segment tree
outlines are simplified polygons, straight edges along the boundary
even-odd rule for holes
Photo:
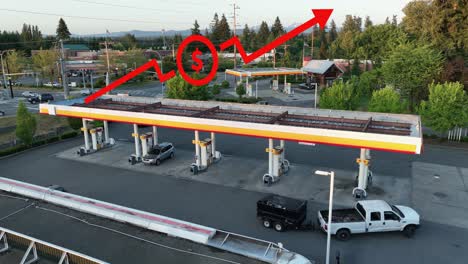
[[[369,16],[366,16],[364,26],[364,27],[366,31],[369,27],[373,26],[373,22],[371,20]]]
[[[468,127],[468,98],[466,93],[463,89],[463,85],[457,82],[455,83],[450,83],[438,84],[432,83],[429,87],[429,94],[428,101],[422,101],[419,112],[422,116],[424,124],[441,133],[457,127]]]
[[[281,63],[283,67],[290,67],[292,63],[290,52],[289,53],[288,49],[285,49],[284,55],[283,56],[281,60]]]
[[[77,130],[81,128],[82,126],[82,119],[80,118],[76,118],[68,117],[67,120],[69,125],[72,129]]]
[[[137,45],[137,41],[135,35],[128,33],[122,37],[120,38],[120,42],[125,48],[126,49],[135,49]]]
[[[397,15],[393,15],[392,20],[392,24],[391,22],[392,26],[397,27],[398,26]]]
[[[359,76],[361,73],[360,65],[360,61],[356,56],[353,60],[353,61],[350,72],[351,74],[351,76]]]
[[[216,33],[216,41],[220,42],[218,43],[224,42],[229,39],[231,38],[231,32],[229,24],[224,14],[223,14],[216,28],[215,35]]]
[[[219,37],[217,36],[218,32],[219,22],[219,18],[217,13],[215,13],[213,19],[211,23],[210,30],[211,28],[211,33],[210,40],[214,43],[218,43],[219,41]]]
[[[245,26],[243,30],[242,34],[240,38],[241,42],[243,46],[246,51],[251,50],[251,42],[252,34],[250,29],[246,23]]]
[[[167,88],[167,94],[168,98],[174,99],[197,100],[207,100],[211,98],[210,92],[207,86],[193,86],[184,80],[180,74],[179,74],[172,78],[166,82]],[[194,74],[191,78],[200,79],[199,74]]]
[[[326,25],[321,31],[320,29],[319,37],[320,45],[319,54],[319,58],[322,59],[327,59],[328,57],[327,45],[328,45],[326,33],[328,31]]]
[[[26,61],[26,59],[23,52],[21,51],[11,50],[7,52],[6,59],[8,67],[8,71],[11,73],[21,73],[25,65]],[[13,80],[17,79],[20,75],[14,75],[12,76],[11,76]]]
[[[16,136],[21,140],[23,144],[28,145],[32,145],[34,135],[37,127],[37,123],[35,118],[28,110],[25,105],[23,101],[20,101],[18,106],[17,113]]]
[[[267,41],[270,35],[270,30],[267,23],[264,21],[262,21],[262,22],[259,29],[257,33],[256,42],[257,45],[259,46],[263,46],[267,44]]]
[[[125,64],[128,70],[128,68],[130,68],[135,69],[140,66],[147,62],[147,58],[144,55],[144,51],[141,49],[132,48],[127,51],[123,57],[121,57],[121,62]],[[141,74],[134,78],[137,78],[137,80],[142,81],[144,78],[144,76],[145,75]]]
[[[328,36],[329,36],[328,39],[328,43],[330,43],[334,42],[337,38],[338,35],[337,30],[336,23],[332,19],[330,26],[330,30]]]
[[[349,82],[345,83],[341,81],[336,81],[338,82],[334,82],[332,86],[323,90],[320,96],[320,108],[342,110],[355,110],[357,107],[359,102],[355,96],[353,86]]]
[[[236,94],[240,97],[238,98],[242,98],[242,96],[246,94],[246,90],[244,85],[245,84],[241,83],[237,85],[236,90]]]
[[[58,55],[56,51],[54,50],[42,50],[42,49],[38,51],[32,56],[33,67],[38,71],[41,73],[42,78],[47,78],[52,82],[58,75],[57,68],[55,64],[56,63],[58,59]]]
[[[197,20],[195,20],[194,25],[194,26],[191,30],[192,35],[199,35],[201,34],[200,29],[200,27]]]
[[[371,98],[368,109],[371,112],[398,113],[401,113],[405,111],[404,103],[401,102],[400,94],[391,87],[388,86],[382,89],[374,91]]]
[[[407,40],[407,35],[399,28],[394,27],[390,25],[377,25],[369,27],[363,32],[355,37],[355,44],[358,48],[357,49],[357,53],[362,57],[367,60],[372,60],[374,65],[378,67],[380,66],[385,58],[387,58],[394,48]]]
[[[285,31],[278,16],[277,16],[274,23],[271,28],[271,32],[274,38],[277,38],[285,33]]]
[[[56,32],[57,38],[57,39],[66,40],[70,38],[71,34],[65,22],[61,17],[60,19],[57,28]]]
[[[468,11],[467,2],[458,0],[448,0],[444,1],[436,0],[430,1],[411,1],[404,7],[403,11],[406,15],[403,19],[401,24],[405,31],[409,33],[414,38],[423,43],[431,44],[443,53],[447,60],[445,78],[446,80],[463,82],[464,69],[467,56],[468,38],[468,25],[467,21]]]
[[[419,103],[427,93],[427,85],[433,81],[441,71],[444,60],[441,53],[427,46],[423,46],[412,43],[405,43],[396,47],[382,66],[382,73],[386,83],[400,90],[402,95],[409,100],[409,110],[413,111],[415,105]]]

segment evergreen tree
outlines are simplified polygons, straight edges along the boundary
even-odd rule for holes
[[[245,50],[251,50],[251,41],[252,35],[250,29],[246,23],[245,26],[243,30],[242,34],[240,38],[241,42],[244,47]]]
[[[390,25],[391,24],[390,21],[389,17],[386,17],[386,19],[384,23],[386,25]]]
[[[224,14],[223,14],[219,23],[217,30],[218,40],[219,42],[223,42],[231,38],[231,32],[229,24]]]
[[[70,38],[71,34],[65,22],[62,18],[60,18],[58,26],[56,31],[57,39],[59,39],[66,40]]]
[[[200,27],[197,20],[195,20],[194,25],[194,26],[191,30],[192,35],[199,35],[201,34],[200,29]]]
[[[364,26],[365,29],[367,29],[373,25],[373,23],[368,15],[367,17],[366,15]]]
[[[266,45],[270,34],[270,30],[267,23],[264,21],[262,21],[259,30],[257,34],[256,43],[259,47],[260,46]]]
[[[392,25],[396,27],[398,26],[397,16],[395,15],[393,15],[392,20]]]
[[[330,26],[330,30],[328,36],[329,36],[328,39],[328,43],[330,43],[334,42],[337,38],[338,35],[337,30],[336,23],[332,19]]]
[[[251,28],[250,31],[250,42],[249,46],[251,50],[255,50],[259,48],[259,45],[257,43],[257,34],[254,29],[255,28]]]
[[[211,33],[210,40],[214,43],[216,44],[219,43],[218,29],[219,25],[219,18],[217,13],[215,13],[212,21],[210,26],[211,28]]]
[[[320,45],[319,54],[319,58],[322,59],[326,59],[328,58],[327,47],[328,43],[327,42],[327,36],[326,31],[327,33],[327,27],[325,26],[323,30],[320,30],[319,37]]]
[[[273,25],[271,28],[271,32],[274,38],[277,38],[285,33],[285,31],[278,16],[277,16]]]

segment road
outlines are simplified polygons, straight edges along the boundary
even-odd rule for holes
[[[292,231],[280,233],[264,228],[255,220],[255,203],[264,194],[239,189],[185,180],[163,175],[158,176],[91,164],[86,164],[76,161],[57,159],[54,154],[81,143],[82,138],[38,149],[16,156],[1,160],[2,176],[42,185],[57,184],[64,186],[73,193],[165,215],[172,217],[276,242],[282,242],[286,247],[311,259],[318,260],[323,263],[325,251],[325,234],[321,232],[306,232]],[[434,223],[423,217],[422,226],[413,239],[408,239],[397,233],[358,235],[348,242],[332,241],[332,252],[340,251],[344,263],[456,263],[466,263],[468,243],[468,230]],[[409,165],[411,161],[417,160],[442,164],[465,164],[467,152],[462,150],[435,147],[427,145],[423,156],[412,156],[388,153],[373,152],[374,167],[396,177],[410,177]],[[322,146],[310,147],[288,143],[287,157],[294,162],[325,165],[330,167],[355,168],[355,160],[358,150]],[[219,136],[217,145],[222,152],[249,157],[261,158],[265,156],[264,150],[267,140],[229,136]],[[161,129],[161,139],[175,142],[177,148],[191,149],[191,132]],[[112,125],[111,136],[116,137],[130,137],[129,125]],[[309,218],[313,220],[316,210],[326,207],[325,201],[309,202]]]

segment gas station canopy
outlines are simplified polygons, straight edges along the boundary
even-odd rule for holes
[[[288,75],[297,75],[305,73],[300,69],[292,68],[240,68],[238,69],[228,69],[224,72],[227,74],[242,77],[266,76]]]
[[[40,105],[40,113],[44,114],[110,121],[164,127],[248,136],[351,147],[415,154],[420,154],[422,147],[422,133],[420,117],[415,115],[409,115],[316,109],[295,107],[238,104],[209,101],[198,101],[148,98],[128,96],[106,96],[89,104],[84,104],[83,99],[79,99]]]

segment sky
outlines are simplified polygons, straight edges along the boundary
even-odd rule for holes
[[[238,27],[242,29],[246,23],[250,26],[259,25],[264,19],[270,26],[278,15],[284,26],[305,22],[312,17],[311,8],[330,8],[335,9],[331,18],[340,26],[347,14],[356,15],[363,17],[369,15],[374,23],[383,23],[387,16],[397,15],[400,20],[403,15],[401,10],[410,0],[373,1],[369,0],[329,0],[325,1],[309,0],[291,0],[287,1],[271,0],[199,0],[195,1],[189,0],[42,0],[15,0],[13,1],[4,1],[0,6],[0,30],[20,30],[23,23],[38,25],[43,34],[54,34],[60,17],[64,18],[72,34],[87,34],[111,32],[116,32],[133,30],[158,31],[162,29],[171,30],[181,30],[191,28],[196,18],[203,29],[208,27],[216,11],[219,15],[225,13],[232,25],[233,9],[234,2],[239,8],[237,12]],[[34,13],[23,13],[25,11]]]

